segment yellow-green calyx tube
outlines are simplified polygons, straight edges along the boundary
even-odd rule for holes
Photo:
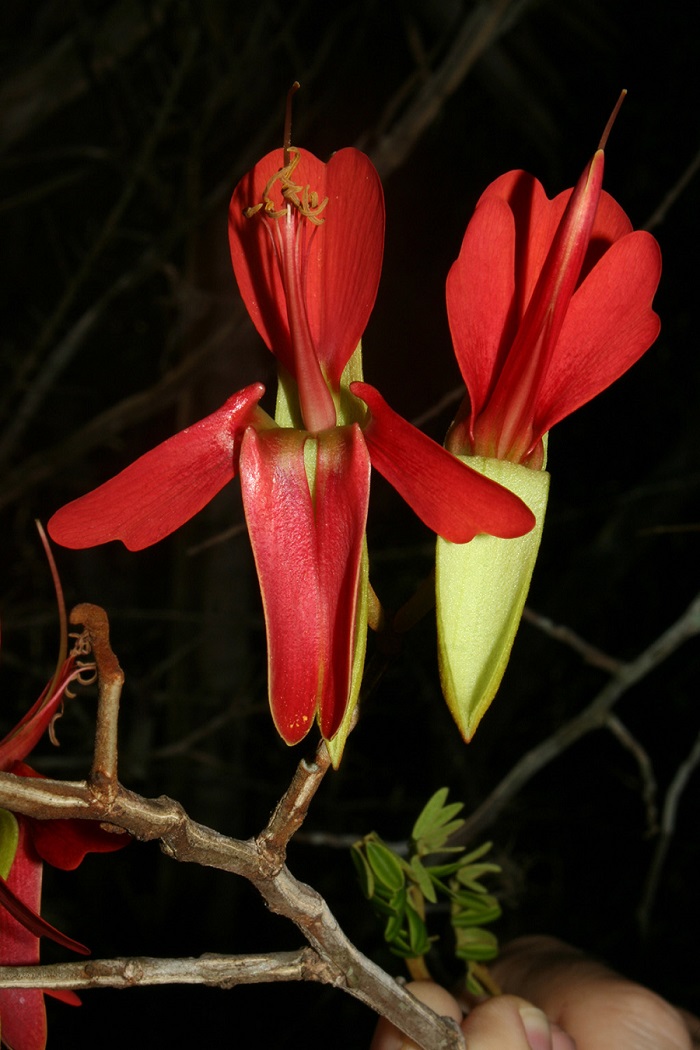
[[[523,610],[540,544],[549,488],[549,474],[543,470],[534,470],[511,461],[471,456],[458,456],[469,466],[508,488],[522,499],[536,516],[536,525],[528,535],[514,539],[502,539],[483,534],[464,544],[455,544],[438,537],[436,557],[436,600],[440,673],[443,692],[451,712],[465,740],[470,740],[497,691],[504,673]]]
[[[352,672],[350,692],[345,715],[337,731],[331,740],[326,742],[334,769],[338,770],[349,733],[353,725],[363,678],[367,637],[367,628],[369,597],[369,572],[366,539],[363,550],[358,587]]]
[[[19,837],[19,828],[17,819],[14,814],[4,809],[0,809],[0,878],[7,880],[17,852]]]

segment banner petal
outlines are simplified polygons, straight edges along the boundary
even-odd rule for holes
[[[479,205],[467,228],[460,252],[448,275],[446,289],[448,316],[456,357],[470,397],[470,413],[473,420],[483,409],[512,337],[512,312],[514,292],[515,230],[512,213],[506,203],[495,197],[486,197]]]
[[[295,222],[299,276],[303,292],[303,304],[315,350],[331,384],[337,387],[344,368],[360,340],[375,301],[381,270],[384,236],[384,202],[380,179],[369,158],[355,148],[339,149],[326,165],[307,150],[295,150],[292,155],[299,158],[291,177],[302,193],[312,194],[317,202],[329,201],[319,214],[319,225],[308,221],[283,197],[274,176],[285,168],[285,153],[281,148],[270,153],[243,177],[234,190],[229,211],[229,243],[234,272],[244,302],[261,337],[290,374],[298,379],[288,311],[292,290],[284,285],[281,266],[282,236],[274,224]],[[246,215],[266,198],[272,202],[275,214],[264,208]]]

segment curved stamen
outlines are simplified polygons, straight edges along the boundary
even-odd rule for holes
[[[244,215],[249,219],[263,209],[266,216],[273,219],[285,218],[287,207],[290,203],[304,218],[308,219],[315,225],[321,225],[324,221],[320,214],[328,204],[328,196],[319,202],[318,192],[311,190],[310,185],[297,184],[291,177],[301,160],[300,152],[292,146],[285,150],[285,156],[290,155],[290,161],[269,179],[263,191],[261,201],[244,209]],[[280,193],[283,199],[282,207],[277,206],[271,196],[272,189],[276,182],[280,182]]]
[[[333,398],[320,365],[310,328],[305,299],[306,263],[310,241],[306,237],[307,228],[304,220],[308,220],[314,229],[322,225],[326,218],[321,216],[328,203],[328,196],[322,200],[309,184],[300,184],[292,177],[301,159],[299,151],[291,147],[285,149],[285,157],[290,156],[289,162],[270,177],[262,193],[262,201],[245,209],[243,214],[249,219],[259,213],[266,220],[283,286],[302,417],[305,427],[313,433],[336,426],[337,418]],[[282,198],[281,205],[272,200],[272,192],[277,183]]]

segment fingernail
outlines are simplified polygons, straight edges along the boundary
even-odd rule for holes
[[[529,1046],[533,1050],[552,1050],[552,1032],[550,1024],[545,1014],[534,1006],[525,1006],[519,1009]]]

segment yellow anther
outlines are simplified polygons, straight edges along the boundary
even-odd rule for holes
[[[329,202],[327,197],[319,203],[318,193],[310,188],[310,185],[297,184],[291,178],[302,157],[297,149],[290,147],[287,151],[291,158],[288,164],[277,171],[268,181],[263,191],[262,201],[244,209],[244,215],[250,218],[262,209],[268,217],[275,219],[285,217],[288,208],[278,208],[272,199],[271,192],[274,185],[279,182],[281,195],[285,202],[297,209],[302,216],[316,225],[321,225],[325,220],[319,216]]]

